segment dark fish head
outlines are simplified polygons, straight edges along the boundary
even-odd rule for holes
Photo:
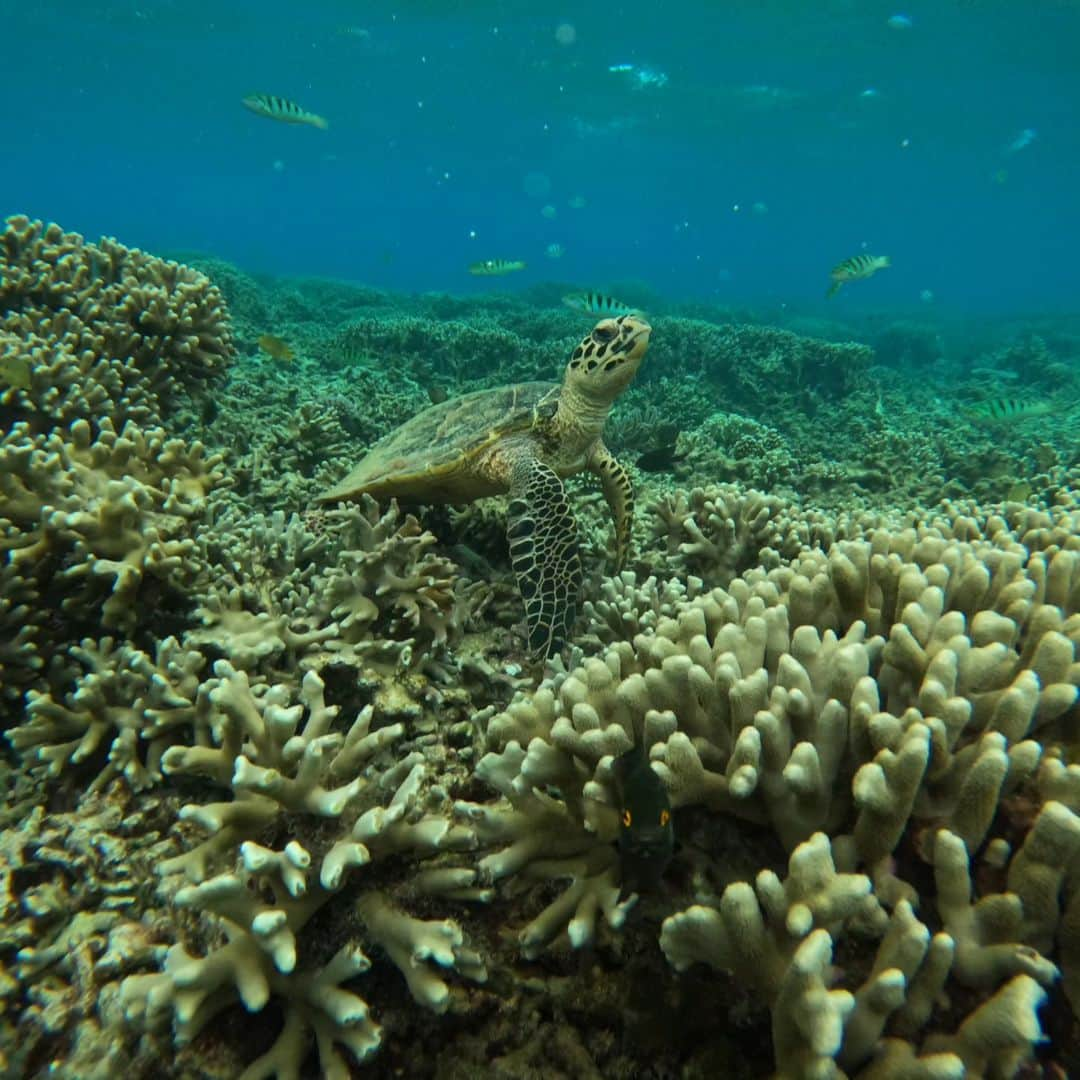
[[[434,384],[427,387],[428,397],[433,404],[439,404],[447,400],[449,395],[447,391],[444,387]]]
[[[566,370],[566,382],[594,399],[612,401],[628,386],[635,376],[647,350],[651,331],[649,324],[639,316],[625,315],[601,320],[574,350]]]
[[[614,773],[619,801],[620,829],[618,844],[624,894],[654,888],[659,881],[671,858],[674,848],[674,832],[669,798],[664,784],[649,765],[642,748],[637,745],[616,759]]]

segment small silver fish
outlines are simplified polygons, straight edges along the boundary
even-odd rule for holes
[[[830,274],[832,284],[826,294],[826,298],[832,297],[844,283],[868,278],[881,269],[891,266],[891,262],[889,256],[880,256],[865,254],[858,254],[843,261],[833,268]]]
[[[489,259],[471,264],[468,269],[469,273],[475,276],[502,276],[526,269],[526,264],[523,260]]]
[[[328,128],[328,121],[321,116],[308,111],[289,99],[266,93],[253,93],[243,98],[242,102],[245,107],[260,116],[286,123],[311,126],[324,131]]]
[[[1005,148],[1004,153],[1009,154],[1013,154],[1018,153],[1033,143],[1037,137],[1037,131],[1032,128],[1024,128]]]
[[[643,314],[639,309],[626,304],[614,298],[594,292],[587,292],[566,295],[562,298],[562,302],[573,310],[595,315],[612,316],[637,315]]]

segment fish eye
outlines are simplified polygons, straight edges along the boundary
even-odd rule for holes
[[[659,822],[662,827],[666,827],[670,820],[670,813],[667,809],[660,812]]]
[[[591,335],[593,340],[599,344],[603,344],[611,341],[617,336],[618,332],[617,328],[613,325],[609,323],[599,324],[593,331]]]
[[[621,816],[622,825],[627,828],[631,826],[632,822],[632,815],[630,809],[624,809]]]

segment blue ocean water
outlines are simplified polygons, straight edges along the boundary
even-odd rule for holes
[[[971,312],[1068,308],[1077,294],[1080,62],[1080,3],[971,0],[767,0],[559,5],[546,0],[346,2],[145,0],[75,3],[3,1],[6,134],[0,154],[0,205],[93,236],[105,233],[150,250],[207,250],[256,271],[334,276],[394,288],[464,292],[492,287],[465,274],[469,262],[494,257],[525,259],[529,270],[498,286],[513,289],[549,279],[595,287],[638,280],[669,296],[819,306],[831,265],[861,250],[891,255],[893,270],[842,294],[845,307],[912,308],[927,289],[938,304]],[[273,122],[243,109],[240,99],[255,90],[284,96],[329,119],[328,131]]]

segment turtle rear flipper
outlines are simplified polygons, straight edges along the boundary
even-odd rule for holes
[[[582,585],[582,572],[578,548],[577,526],[562,483],[557,474],[539,460],[527,458],[515,464],[511,474],[508,538],[511,561],[524,602],[530,649],[539,659],[545,659],[560,648],[568,637],[575,618]]]

